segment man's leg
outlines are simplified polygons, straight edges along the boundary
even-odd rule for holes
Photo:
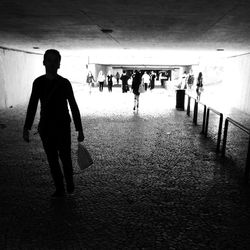
[[[56,189],[55,196],[59,196],[64,194],[65,191],[64,188],[63,176],[59,162],[59,159],[57,149],[56,140],[54,137],[47,135],[42,134],[41,137],[44,149],[47,156],[47,158],[50,168],[50,170],[54,184]]]
[[[136,95],[134,95],[134,106],[133,110],[137,109],[136,108],[136,106],[137,100]]]
[[[59,155],[63,166],[63,170],[67,188],[68,193],[73,193],[74,189],[73,172],[72,160],[71,155],[71,136],[70,125],[69,128],[65,129],[59,139]]]
[[[92,84],[93,83],[89,83],[89,92],[91,95]]]

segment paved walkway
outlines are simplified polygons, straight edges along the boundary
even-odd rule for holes
[[[242,178],[244,166],[232,157],[224,160],[215,151],[216,146],[213,139],[206,139],[200,134],[201,126],[193,126],[191,118],[184,112],[175,110],[175,98],[172,92],[160,89],[141,95],[140,110],[133,113],[133,97],[132,93],[122,94],[118,88],[112,93],[105,92],[100,94],[96,88],[90,96],[86,89],[80,86],[74,86],[77,100],[83,116],[83,123],[86,139],[85,144],[93,156],[94,164],[83,172],[76,164],[76,151],[77,147],[76,134],[72,130],[72,151],[75,171],[76,193],[63,199],[55,200],[50,199],[53,188],[44,152],[38,134],[32,135],[32,142],[28,145],[22,141],[22,129],[26,106],[20,106],[5,110],[0,110],[0,207],[1,211],[0,224],[0,249],[151,249],[250,249],[250,210],[249,187],[244,185]]]

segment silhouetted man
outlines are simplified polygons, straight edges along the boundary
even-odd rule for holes
[[[71,156],[71,131],[70,124],[71,120],[67,105],[69,104],[78,136],[78,141],[80,142],[84,140],[84,136],[82,128],[80,113],[75,99],[71,84],[68,80],[57,74],[58,68],[59,70],[61,58],[60,53],[56,50],[50,49],[45,52],[44,56],[43,65],[45,66],[46,74],[39,77],[33,82],[32,92],[30,97],[23,132],[23,137],[25,141],[29,142],[29,131],[32,126],[36,112],[38,103],[40,100],[40,119],[38,129],[49,164],[51,173],[56,189],[52,196],[55,197],[61,197],[65,195],[64,180],[65,179],[68,193],[73,193],[74,191],[73,170]],[[62,162],[63,174],[59,162],[59,156]]]

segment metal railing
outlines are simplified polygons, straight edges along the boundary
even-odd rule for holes
[[[220,150],[220,146],[222,131],[223,118],[223,114],[216,110],[210,107],[207,108],[206,121],[205,129],[204,134],[206,138],[208,133],[209,118],[210,110],[216,114],[220,116],[219,123],[218,132],[217,141],[217,145],[216,149],[218,153]]]
[[[205,129],[206,119],[207,106],[199,101],[196,101],[196,110],[194,115],[195,123],[197,126],[198,111],[198,106],[199,104],[203,106],[203,118],[202,127],[202,131],[203,135],[205,133]]]
[[[193,97],[187,94],[186,94],[188,98],[187,111],[187,115],[190,116],[190,107],[191,99],[194,99],[193,118],[193,122],[196,126],[197,124],[198,112],[198,106],[199,104],[204,106],[203,115],[202,133],[207,137],[208,135],[208,131],[210,112],[211,111],[218,115],[220,117],[217,135],[217,142],[216,151],[220,153],[220,146],[222,134],[223,118],[223,114],[220,112],[198,101]],[[238,122],[234,120],[229,117],[228,116],[225,120],[224,130],[223,141],[222,149],[221,150],[222,156],[225,156],[226,146],[227,141],[228,125],[230,123],[239,128],[245,132],[249,135],[249,139],[247,156],[245,170],[245,179],[247,183],[249,178],[250,172],[250,130]]]
[[[223,142],[222,149],[222,155],[225,156],[226,149],[227,137],[228,131],[228,127],[229,123],[230,123],[248,134],[249,136],[248,150],[246,162],[245,171],[245,179],[247,183],[248,181],[250,169],[250,130],[238,122],[228,117],[227,117],[225,121],[224,130]]]
[[[196,99],[193,97],[187,94],[186,94],[188,97],[187,111],[187,115],[190,116],[190,104],[192,98],[195,102],[194,103],[195,106]]]
[[[194,99],[195,102],[194,103],[193,119],[193,123],[196,125],[197,125],[198,113],[198,108],[199,104],[204,106],[203,113],[202,131],[203,134],[205,131],[206,114],[207,106],[199,101],[197,101],[195,97],[189,96],[187,93],[188,98],[187,111],[187,115],[190,116],[190,105],[191,99]]]

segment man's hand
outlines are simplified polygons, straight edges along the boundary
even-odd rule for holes
[[[23,137],[24,141],[29,142],[30,142],[29,135],[29,130],[24,128],[23,131]]]
[[[78,139],[77,137],[78,141],[79,142],[80,142],[84,141],[84,137],[85,139],[83,132],[84,131],[78,131]]]

